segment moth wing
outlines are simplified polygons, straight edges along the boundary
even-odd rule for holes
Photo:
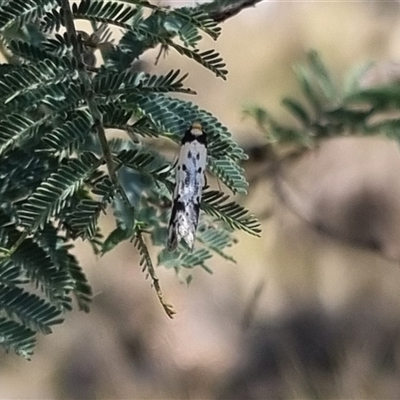
[[[176,249],[178,244],[178,241],[176,229],[176,224],[173,222],[169,224],[168,231],[167,250],[172,251]]]
[[[171,215],[168,231],[168,237],[167,246],[169,250],[174,250],[182,239],[186,242],[189,248],[193,249],[198,222],[202,193],[202,189],[205,183],[205,172],[207,153],[207,149],[205,145],[195,140],[182,144],[176,170],[176,183],[174,193],[174,204]]]

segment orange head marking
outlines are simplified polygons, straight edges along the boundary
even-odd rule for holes
[[[198,122],[194,122],[192,125],[191,130],[191,134],[194,136],[201,136],[203,133],[202,125],[199,123]]]

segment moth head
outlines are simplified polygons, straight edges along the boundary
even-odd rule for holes
[[[203,135],[203,131],[202,126],[200,123],[196,122],[195,121],[192,125],[191,130],[191,134],[196,137]]]

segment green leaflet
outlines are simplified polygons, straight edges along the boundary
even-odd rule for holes
[[[19,217],[23,226],[32,231],[42,228],[50,219],[61,211],[66,204],[66,200],[78,190],[90,176],[102,163],[89,153],[87,153],[80,159],[72,159],[62,166],[39,186],[22,207],[19,212]]]
[[[92,298],[92,289],[73,251],[76,239],[88,241],[97,255],[110,251],[123,241],[129,240],[136,249],[140,266],[151,279],[158,299],[169,317],[175,312],[165,299],[153,265],[151,246],[159,251],[159,262],[176,270],[190,270],[199,266],[210,272],[207,263],[214,254],[233,262],[226,250],[235,243],[233,229],[240,229],[255,235],[259,233],[258,223],[244,207],[233,202],[222,192],[205,192],[195,252],[180,246],[173,258],[163,250],[175,183],[175,165],[172,152],[177,148],[187,127],[195,121],[202,123],[208,139],[208,170],[234,193],[246,193],[247,184],[240,163],[246,156],[229,131],[212,114],[185,100],[171,96],[197,93],[185,85],[186,71],[172,70],[164,74],[145,72],[140,57],[148,50],[160,47],[160,54],[172,49],[214,73],[218,77],[226,79],[227,71],[221,55],[214,50],[199,50],[199,43],[205,34],[216,41],[222,30],[203,6],[170,8],[152,4],[144,0],[81,0],[70,2],[63,0],[7,0],[0,4],[0,36],[5,56],[13,62],[0,65],[0,255],[0,345],[26,357],[31,357],[38,334],[50,333],[53,325],[62,322],[61,314],[71,310],[75,304],[83,311],[88,312]],[[94,31],[76,35],[69,27],[77,20],[90,21]],[[103,237],[101,220],[104,213],[114,218],[115,228],[108,236]],[[115,26],[122,32],[120,40],[112,33]],[[117,137],[110,136],[114,129],[124,134]],[[104,63],[100,66],[95,62],[99,53]]]
[[[3,347],[7,350],[12,350],[28,359],[29,359],[33,352],[36,342],[36,333],[32,330],[22,324],[5,317],[2,318],[0,318],[0,342]]]
[[[17,112],[8,115],[4,120],[0,121],[0,154],[9,149],[12,149],[29,141],[39,130],[43,123],[46,123],[49,118],[47,116],[43,118],[36,120],[31,119],[22,114]]]
[[[216,76],[226,80],[226,76],[228,71],[225,69],[226,65],[223,61],[219,53],[213,50],[208,50],[201,52],[197,49],[193,50],[179,45],[170,41],[166,43],[175,49],[178,53],[194,60],[211,71],[215,73]]]
[[[16,317],[24,324],[44,333],[51,333],[51,326],[62,322],[62,319],[54,319],[60,315],[61,311],[37,296],[24,291],[22,288],[13,287],[13,288],[0,284],[0,307],[11,317]]]
[[[249,107],[243,112],[254,119],[271,145],[292,144],[302,147],[308,147],[317,145],[318,141],[326,138],[351,134],[366,135],[384,134],[389,138],[398,140],[398,120],[391,118],[380,118],[380,122],[372,122],[374,116],[386,111],[391,111],[398,108],[400,104],[400,89],[397,82],[364,88],[359,87],[364,74],[371,68],[371,63],[365,64],[355,70],[350,71],[348,77],[344,79],[343,89],[333,81],[329,71],[315,51],[311,51],[308,56],[308,64],[295,67],[299,86],[305,98],[304,102],[290,98],[285,98],[282,103],[294,117],[300,121],[302,126],[286,126],[273,119],[266,110],[256,106]]]
[[[145,95],[130,93],[123,99],[127,110],[136,111],[138,106],[141,112],[150,119],[153,124],[166,133],[183,135],[183,132],[189,127],[188,121],[197,121],[201,123],[206,134],[209,140],[208,151],[211,155],[215,154],[215,158],[225,155],[235,161],[247,159],[242,149],[234,142],[228,129],[224,126],[210,113],[189,102],[178,99],[172,98],[161,93],[157,93]],[[181,137],[177,137],[178,142]]]
[[[15,29],[35,19],[43,16],[45,12],[57,3],[56,0],[12,0],[0,8],[0,32],[11,28]]]
[[[256,218],[252,215],[242,206],[232,201],[229,201],[229,196],[217,191],[207,191],[203,194],[202,205],[202,209],[208,214],[221,220],[229,225],[233,229],[237,229],[242,230],[252,235],[259,236],[260,232],[260,225]]]

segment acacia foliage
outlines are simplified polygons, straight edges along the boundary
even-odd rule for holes
[[[224,250],[234,243],[233,230],[240,229],[256,236],[260,231],[256,219],[221,191],[205,189],[197,248],[192,254],[182,245],[172,254],[164,250],[171,197],[174,185],[174,167],[156,145],[167,140],[178,144],[184,132],[194,120],[201,123],[208,137],[208,172],[216,177],[233,194],[246,192],[246,183],[240,163],[246,157],[229,132],[212,114],[175,94],[195,94],[185,86],[186,73],[174,69],[164,75],[144,73],[135,67],[147,50],[158,47],[162,53],[171,49],[201,65],[219,78],[226,79],[227,71],[221,56],[213,49],[199,50],[199,42],[205,34],[216,40],[222,29],[209,15],[219,6],[218,1],[204,6],[169,8],[154,5],[144,0],[81,0],[70,3],[65,0],[3,0],[0,7],[0,31],[1,49],[8,62],[0,65],[0,339],[3,346],[27,357],[32,354],[38,332],[50,334],[52,325],[62,322],[64,313],[71,310],[74,297],[80,309],[88,312],[92,290],[73,252],[75,240],[81,239],[89,242],[96,254],[105,254],[124,240],[130,240],[137,248],[141,264],[150,276],[165,311],[171,316],[173,311],[163,298],[148,246],[160,247],[158,263],[177,270],[199,266],[209,270],[206,262],[213,254],[232,259]],[[101,232],[100,217],[106,212],[115,216],[115,229],[105,238]],[[76,20],[90,21],[93,34],[75,32]],[[126,138],[115,139],[108,133],[114,129],[126,132]],[[112,25],[121,31],[121,38],[116,41],[111,30]],[[103,61],[98,67],[95,52],[100,53]]]
[[[380,135],[400,141],[400,119],[397,114],[400,104],[400,87],[399,83],[400,69],[398,63],[389,62],[379,64],[368,62],[350,70],[342,84],[334,79],[331,72],[316,51],[312,49],[307,56],[307,63],[295,66],[295,73],[302,98],[284,97],[282,101],[283,107],[287,110],[291,117],[292,124],[282,123],[274,118],[266,109],[258,106],[248,106],[243,113],[253,119],[264,133],[269,145],[274,147],[285,146],[292,146],[294,152],[298,153],[317,146],[323,140],[335,137]],[[381,82],[372,82],[374,75],[392,77],[391,79],[383,78]]]

